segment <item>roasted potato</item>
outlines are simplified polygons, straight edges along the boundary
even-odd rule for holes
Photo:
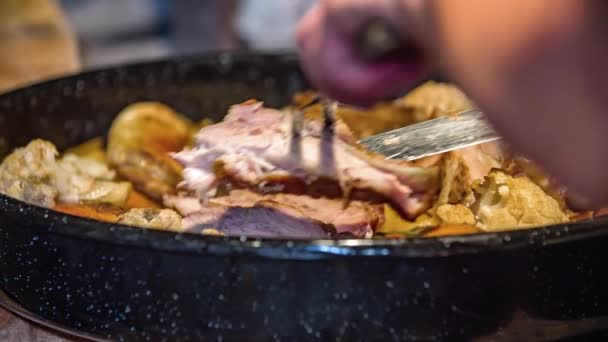
[[[190,121],[163,104],[154,102],[141,102],[129,106],[122,111],[114,121],[108,134],[107,154],[109,162],[118,172],[120,176],[132,182],[135,188],[155,200],[161,201],[164,194],[174,193],[177,185],[181,178],[182,167],[170,157],[170,153],[179,151],[185,147],[191,139],[194,126]]]

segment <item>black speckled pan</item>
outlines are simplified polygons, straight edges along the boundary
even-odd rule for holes
[[[64,215],[0,196],[0,288],[7,294],[2,301],[19,314],[86,335],[115,340],[189,341],[210,340],[237,341],[375,340],[526,341],[603,334],[608,325],[608,219],[508,233],[425,239],[397,240],[287,241],[210,237],[159,232],[114,225]],[[6,151],[38,137],[48,139],[62,148],[106,132],[114,116],[126,105],[141,100],[159,100],[190,116],[219,119],[229,105],[251,98],[263,99],[270,107],[285,104],[293,93],[307,86],[293,57],[288,55],[225,54],[151,63],[96,71],[29,87],[0,96],[0,135]]]

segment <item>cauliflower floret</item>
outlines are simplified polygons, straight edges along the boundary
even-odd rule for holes
[[[465,206],[460,204],[454,205],[446,204],[438,207],[436,211],[436,215],[443,223],[458,224],[462,224],[475,225],[476,223],[475,216],[471,210]]]
[[[170,209],[136,208],[138,209],[132,209],[121,215],[118,220],[118,223],[137,227],[157,229],[173,231],[182,231],[182,218],[178,213]]]
[[[566,203],[566,188],[557,183],[555,179],[550,176],[538,165],[532,161],[520,156],[514,156],[505,163],[505,172],[511,175],[525,175],[536,184],[543,189],[543,191],[558,201],[562,209],[568,210],[568,207]]]
[[[53,181],[53,185],[59,190],[59,196],[58,200],[64,203],[108,203],[117,205],[121,205],[125,203],[131,190],[131,184],[128,182],[113,182],[116,173],[106,165],[92,159],[84,158],[72,154],[68,154],[57,161],[57,171],[54,176]]]
[[[526,177],[512,177],[500,171],[494,170],[486,177],[483,183],[476,184],[473,188],[476,194],[476,201],[472,207],[477,219],[479,228],[485,231],[492,232],[504,230],[521,229],[538,226],[561,223],[568,221],[568,217],[561,209],[559,204],[555,199],[548,195],[537,185]]]
[[[50,208],[54,207],[58,201],[65,203],[106,203],[121,205],[125,203],[131,188],[130,182],[114,182],[115,172],[111,170],[105,165],[94,160],[80,157],[69,154],[59,160],[57,157],[59,153],[53,143],[38,139],[31,142],[25,147],[17,149],[0,164],[0,192],[7,195],[35,205]]]
[[[52,177],[55,164],[55,159],[58,153],[54,145],[42,140],[34,140],[25,147],[16,149],[13,153],[6,157],[0,167],[0,192],[7,195],[27,202],[33,204],[45,207],[53,207],[55,203],[55,199],[58,194],[58,190],[50,184]]]
[[[112,181],[116,176],[116,172],[110,169],[107,165],[90,158],[80,157],[74,154],[65,154],[65,156],[58,161],[59,166],[63,169],[71,173],[84,174],[96,179]]]
[[[426,166],[435,165],[441,162],[443,172],[441,191],[435,205],[462,203],[469,206],[475,199],[470,188],[474,181],[482,179],[489,173],[491,169],[501,167],[504,158],[502,146],[495,141],[483,144],[460,149],[443,154],[441,160],[437,157],[418,161],[417,164]],[[430,81],[418,87],[401,99],[396,101],[397,107],[409,109],[412,113],[415,123],[463,111],[475,107],[472,102],[461,89],[451,84]]]

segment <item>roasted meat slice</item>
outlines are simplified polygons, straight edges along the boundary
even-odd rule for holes
[[[201,211],[184,218],[182,222],[187,231],[205,234],[210,231],[221,235],[236,236],[243,236],[259,238],[315,239],[331,238],[331,233],[324,229],[321,223],[313,221],[308,218],[295,216],[293,212],[284,213],[292,208],[288,207],[283,208],[277,208],[260,206],[248,208],[242,207],[208,206]]]
[[[173,155],[184,167],[182,187],[195,192],[202,198],[208,198],[216,194],[219,183],[228,179],[239,186],[251,188],[260,193],[287,193],[308,194],[314,197],[325,197],[353,199],[362,199],[368,201],[388,202],[404,216],[412,218],[429,208],[438,186],[438,169],[434,167],[416,167],[406,162],[389,160],[365,151],[358,146],[350,130],[340,120],[328,129],[320,121],[304,120],[301,130],[294,130],[294,117],[291,113],[264,108],[260,102],[251,101],[232,107],[223,122],[205,127],[197,135],[195,147]]]
[[[384,222],[383,207],[352,200],[346,208],[341,200],[322,198],[315,198],[305,195],[281,194],[262,195],[246,190],[234,190],[227,195],[209,199],[205,206],[201,204],[198,198],[170,196],[166,197],[165,205],[172,207],[185,216],[183,223],[185,229],[198,232],[208,229],[214,229],[226,235],[238,235],[261,237],[307,238],[321,238],[339,235],[359,237],[371,237],[375,229]]]

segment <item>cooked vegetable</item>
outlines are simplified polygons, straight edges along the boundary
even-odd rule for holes
[[[442,116],[466,110],[475,106],[461,89],[451,84],[429,81],[418,87],[402,98],[396,101],[396,106],[406,109],[415,122],[420,122]]]
[[[13,153],[6,157],[0,167],[0,192],[9,196],[40,206],[50,208],[54,206],[56,198],[59,192],[57,188],[53,186],[52,181],[55,170],[57,151],[54,145],[48,142],[41,140],[34,140],[25,147],[16,149]]]
[[[181,166],[171,158],[170,153],[179,151],[189,143],[194,126],[190,121],[163,104],[152,102],[143,102],[131,105],[122,111],[114,121],[109,132],[107,151],[109,161],[117,170],[120,175],[133,183],[136,189],[156,200],[161,201],[164,194],[174,193],[177,184],[181,179]]]
[[[385,205],[384,211],[385,213],[385,222],[377,231],[377,233],[388,235],[389,234],[394,234],[410,236],[415,236],[419,235],[425,231],[439,225],[439,221],[434,217],[432,215],[426,214],[419,215],[414,221],[409,221],[399,215],[392,207]]]
[[[522,229],[537,226],[561,223],[568,221],[568,217],[561,209],[559,204],[555,199],[548,195],[537,185],[526,177],[513,177],[497,170],[490,173],[483,182],[474,186],[477,200],[471,207],[477,218],[479,227],[485,231],[491,232],[505,230]]]
[[[91,159],[83,158],[70,154],[58,159],[58,151],[52,143],[41,140],[35,140],[23,148],[16,149],[12,154],[8,156],[0,166],[0,192],[36,205],[51,208],[55,206],[56,201],[67,203],[106,203],[118,206],[125,205],[131,186],[128,182],[114,182],[115,173],[105,165]]]
[[[514,176],[519,176],[524,175],[543,189],[543,191],[550,195],[560,204],[561,208],[567,210],[566,197],[566,189],[562,186],[561,186],[552,178],[539,166],[530,160],[519,156],[514,156],[506,163],[505,170],[507,174]]]
[[[118,206],[124,205],[131,189],[131,184],[127,182],[120,182],[114,181],[116,173],[105,165],[91,159],[76,157],[78,156],[69,154],[58,160],[57,166],[58,168],[54,177],[54,183],[59,191],[59,196],[58,200],[64,203],[101,203],[112,204]]]
[[[463,235],[474,234],[484,232],[476,227],[471,225],[465,224],[455,224],[449,223],[451,224],[443,224],[436,228],[431,229],[423,232],[423,237],[435,237],[453,235]]]
[[[302,237],[310,237],[310,226],[316,226],[325,238],[327,227],[331,236],[341,236],[342,231],[356,237],[428,237],[471,234],[528,228],[570,221],[589,219],[606,214],[608,210],[576,212],[569,209],[565,190],[531,161],[511,154],[500,144],[492,142],[422,159],[409,163],[385,160],[363,150],[354,143],[359,138],[471,108],[473,104],[462,91],[452,85],[429,82],[399,100],[378,104],[370,109],[340,108],[330,137],[314,119],[322,117],[320,105],[306,108],[305,130],[294,136],[289,114],[273,109],[263,109],[262,104],[252,101],[233,107],[227,118],[216,126],[208,118],[194,124],[163,104],[152,102],[136,103],[124,109],[113,122],[104,148],[104,138],[98,137],[69,149],[61,157],[53,144],[39,139],[17,149],[0,164],[0,192],[27,202],[76,216],[146,228],[212,235],[293,236],[293,227],[300,225]],[[358,216],[347,211],[347,198],[361,200],[361,207],[373,211],[374,222],[365,220],[370,211]],[[257,191],[281,194],[259,195],[261,205],[248,205],[241,195],[247,186]],[[309,102],[314,93],[303,93],[295,96],[295,107]],[[185,170],[172,158],[181,151],[176,157],[190,168]],[[291,197],[302,198],[295,206],[289,201]],[[280,235],[272,227],[288,233]],[[165,207],[178,209],[181,214]],[[199,229],[190,229],[193,223]]]
[[[107,159],[106,152],[103,145],[105,140],[101,137],[97,137],[89,140],[79,145],[73,147],[69,149],[64,152],[66,154],[73,154],[77,156],[85,158],[92,159],[104,164],[108,163]]]
[[[107,205],[94,205],[72,204],[60,204],[55,205],[54,210],[67,214],[82,217],[106,222],[115,223],[123,212],[123,210],[115,206]]]
[[[129,196],[125,205],[128,208],[153,208],[160,209],[161,205],[149,198],[143,194],[135,190],[130,191]]]
[[[124,214],[120,215],[117,222],[121,224],[145,228],[159,229],[163,230],[180,231],[182,226],[181,217],[178,213],[170,209],[137,208],[130,210]]]
[[[469,208],[461,204],[453,205],[449,204],[445,204],[438,207],[436,211],[437,217],[444,223],[458,224],[469,225],[475,225],[476,223],[475,215],[473,213]]]

